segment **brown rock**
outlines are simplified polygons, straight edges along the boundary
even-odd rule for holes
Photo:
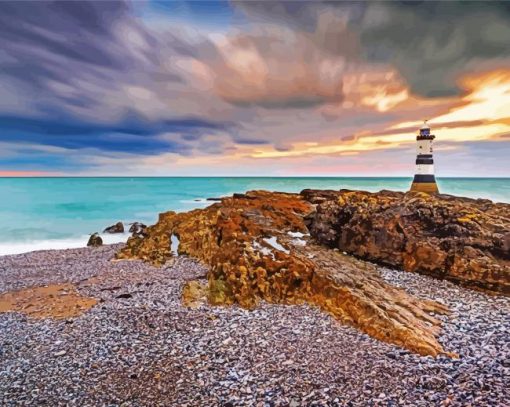
[[[182,302],[185,307],[195,308],[206,302],[208,293],[207,284],[203,282],[195,281],[190,281],[185,284],[183,289],[182,298]]]
[[[103,240],[102,239],[99,235],[98,233],[95,233],[91,235],[87,243],[87,246],[97,247],[102,245],[103,244]]]
[[[147,228],[145,238],[134,237],[129,239],[126,247],[119,252],[117,258],[140,258],[159,266],[172,257],[170,243],[172,234],[178,235],[180,241],[179,252],[199,258],[209,266],[207,297],[212,304],[238,304],[247,308],[255,308],[261,299],[274,303],[298,304],[306,302],[319,306],[341,321],[356,327],[376,338],[393,343],[424,355],[435,355],[445,352],[436,339],[440,323],[429,312],[448,312],[444,306],[436,302],[419,300],[383,281],[375,266],[313,243],[301,234],[308,234],[305,222],[313,221],[314,205],[299,195],[255,191],[244,194],[237,194],[207,208],[179,214],[168,212],[160,215],[158,223]],[[183,303],[196,304],[196,299],[201,297],[201,286],[191,282],[184,288]],[[321,198],[326,203],[328,196]]]
[[[447,279],[472,288],[478,288],[506,294],[510,293],[510,204],[495,204],[487,200],[477,200],[446,195],[431,195],[420,193],[407,193],[384,191],[377,193],[342,190],[337,192],[306,190],[301,193],[304,198],[317,204],[316,214],[309,222],[310,234],[324,245],[338,248],[361,258],[388,265]]]
[[[147,227],[145,224],[139,222],[136,222],[132,223],[128,231],[134,235],[141,235],[143,236]]]
[[[124,233],[124,226],[122,222],[117,222],[117,223],[104,229],[103,233],[112,233],[110,234],[117,233]]]

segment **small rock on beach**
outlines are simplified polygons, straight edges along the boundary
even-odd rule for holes
[[[87,243],[87,246],[97,247],[102,245],[103,243],[103,241],[99,234],[97,232],[93,234],[92,234],[89,239]]]
[[[106,233],[124,233],[124,226],[122,222],[117,222],[117,223],[106,228],[105,228],[103,232]]]

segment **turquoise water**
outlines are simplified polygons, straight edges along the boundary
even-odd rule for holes
[[[222,196],[254,189],[261,189],[294,192],[307,188],[328,189],[339,189],[343,188],[376,191],[383,189],[408,190],[412,178],[0,178],[0,254],[19,253],[39,249],[78,247],[84,246],[90,233],[103,230],[107,226],[120,220],[126,223],[137,221],[152,225],[156,220],[158,213],[170,210],[183,211],[212,204],[204,198]],[[438,180],[441,192],[463,196],[486,198],[501,202],[510,202],[510,178],[481,179],[443,178]],[[111,235],[106,237],[107,242],[126,240],[127,235]]]

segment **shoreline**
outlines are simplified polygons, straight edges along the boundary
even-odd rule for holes
[[[226,198],[205,209],[184,213],[167,212],[160,215],[157,223],[126,243],[62,250],[45,250],[0,257],[0,350],[0,404],[103,405],[241,405],[342,406],[387,405],[490,406],[503,405],[510,396],[506,383],[510,367],[510,350],[507,336],[510,329],[510,298],[467,289],[470,283],[505,293],[509,283],[496,272],[505,269],[507,206],[462,198],[385,191],[375,194],[360,191],[304,190],[299,194],[253,191]],[[437,269],[453,282],[438,278]]]
[[[1,178],[0,190],[11,198],[2,203],[0,222],[3,232],[3,240],[0,244],[0,255],[27,252],[35,250],[85,246],[88,235],[120,220],[126,223],[138,221],[149,225],[156,222],[159,213],[170,210],[182,212],[204,207],[212,203],[206,198],[223,196],[250,190],[271,190],[297,193],[305,188],[365,190],[374,192],[383,189],[406,191],[410,186],[410,178],[368,177],[271,177],[177,178],[173,177],[155,178],[138,178],[128,177],[114,178],[105,177],[101,178],[53,178],[49,179]],[[469,197],[490,199],[494,202],[510,203],[510,184],[502,178],[438,178],[440,192]],[[75,242],[83,237],[84,243]]]
[[[0,257],[12,255],[25,254],[42,251],[61,250],[86,248],[90,235],[84,235],[71,238],[38,240],[27,242],[15,242],[11,243],[5,242],[0,242]],[[99,235],[103,240],[103,245],[109,245],[121,243],[126,243],[127,239],[133,234],[129,233],[122,233],[116,234],[100,233]]]
[[[63,320],[29,318],[19,313],[0,313],[1,345],[4,356],[0,362],[1,403],[35,403],[43,400],[52,405],[96,404],[133,405],[152,403],[171,405],[282,405],[365,405],[369,403],[427,405],[503,405],[510,395],[504,381],[510,367],[510,349],[505,345],[510,327],[510,298],[495,297],[424,276],[380,267],[379,271],[386,281],[423,298],[444,301],[454,312],[449,316],[440,316],[443,326],[439,340],[460,355],[459,359],[422,357],[393,345],[376,340],[353,328],[341,324],[315,307],[307,305],[282,305],[263,303],[255,310],[247,311],[237,306],[217,307],[203,304],[194,309],[181,306],[181,289],[188,280],[204,279],[207,270],[193,259],[182,255],[160,268],[138,261],[111,261],[122,243],[103,247],[34,252],[27,255],[0,256],[0,293],[30,286],[71,282],[80,294],[96,298],[100,302],[80,316]]]
[[[58,239],[44,239],[24,241],[0,242],[0,257],[9,255],[26,254],[37,251],[46,250],[59,250],[85,248],[87,244],[88,239],[92,233],[87,234],[77,235]],[[204,208],[211,205],[220,200],[220,198],[202,197],[193,199],[181,200],[180,203],[194,204],[192,208],[176,210],[177,213],[190,211],[194,209]],[[99,234],[105,244],[125,243],[132,234],[127,232],[120,234],[112,234],[101,232]],[[468,196],[460,196],[449,194],[438,194],[441,195],[449,195],[456,198],[476,200],[489,200],[498,205],[505,204],[510,204],[510,201],[506,202],[488,198],[480,198]],[[113,217],[109,222],[105,222],[101,227],[103,228],[118,221]],[[154,221],[156,223],[159,212],[155,211],[153,215]],[[123,221],[124,225],[128,225],[136,221]],[[288,177],[258,177],[261,178],[290,178]],[[234,194],[222,195],[222,197],[228,197]],[[131,178],[129,177],[117,177],[120,178]],[[397,193],[403,191],[393,191]],[[115,177],[105,177],[108,178],[117,178]],[[164,179],[169,177],[160,177]],[[303,177],[294,177],[298,179]],[[175,210],[170,208],[167,210]],[[501,179],[507,179],[502,177]]]

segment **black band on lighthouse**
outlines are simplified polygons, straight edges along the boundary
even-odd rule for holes
[[[416,163],[417,165],[422,164],[433,164],[433,159],[431,158],[423,158],[420,156],[418,156],[416,160]]]
[[[414,177],[413,183],[435,183],[435,178],[433,174],[416,174]]]
[[[432,140],[436,137],[433,135],[418,135],[416,138],[416,140]]]

